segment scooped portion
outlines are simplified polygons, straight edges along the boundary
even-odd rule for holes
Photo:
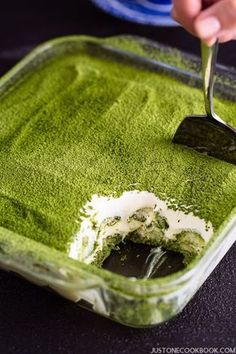
[[[71,257],[87,263],[93,263],[100,265],[109,254],[114,247],[126,238],[139,243],[145,243],[153,245],[160,245],[170,250],[174,250],[184,254],[186,264],[201,251],[213,234],[213,228],[212,224],[196,216],[192,212],[187,213],[177,209],[175,210],[168,206],[168,202],[160,199],[152,192],[134,190],[125,192],[119,197],[112,197],[93,195],[91,200],[85,205],[81,211],[81,220],[80,229],[71,245],[69,255]]]

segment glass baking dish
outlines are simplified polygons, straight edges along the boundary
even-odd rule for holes
[[[235,208],[216,232],[201,254],[185,268],[173,274],[154,279],[140,279],[119,275],[105,269],[83,263],[70,258],[64,253],[16,233],[5,227],[0,227],[0,265],[4,269],[16,272],[30,281],[42,286],[48,287],[63,296],[97,313],[129,326],[140,327],[152,326],[169,319],[180,312],[199,288],[235,241],[236,223]],[[194,87],[201,87],[201,81],[199,71],[200,66],[198,59],[172,48],[167,47],[139,37],[121,36],[104,39],[99,39],[82,36],[71,36],[50,41],[36,48],[0,80],[0,98],[7,94],[31,73],[41,67],[50,60],[65,55],[86,51],[89,55],[124,63],[149,71],[163,73]],[[229,69],[218,65],[215,89],[217,96],[234,101],[236,96],[236,73],[234,69]]]

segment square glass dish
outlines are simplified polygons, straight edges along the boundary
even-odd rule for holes
[[[235,241],[236,223],[236,192],[235,188],[236,174],[235,166],[170,143],[175,130],[185,115],[203,111],[198,59],[172,48],[166,47],[142,38],[123,36],[102,39],[80,36],[71,36],[50,41],[35,49],[0,80],[0,163],[1,167],[0,198],[0,264],[3,269],[14,271],[40,286],[47,286],[63,296],[95,312],[124,324],[137,327],[152,326],[169,319],[180,312],[199,288]],[[147,191],[169,201],[170,206],[173,210],[177,207],[212,222],[214,229],[213,235],[204,247],[185,267],[170,274],[156,278],[116,275],[117,262],[111,271],[82,261],[72,246],[77,244],[81,218],[81,209],[94,195],[119,196],[125,191]],[[215,91],[217,96],[216,111],[230,123],[236,126],[236,71],[218,65]]]

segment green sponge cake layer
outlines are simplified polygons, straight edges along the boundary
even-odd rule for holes
[[[152,72],[106,58],[93,56],[82,50],[75,54],[66,54],[47,61],[44,65],[26,76],[0,98],[0,164],[1,168],[0,189],[0,226],[4,227],[75,257],[82,258],[72,248],[80,234],[81,222],[87,217],[84,213],[84,208],[95,196],[119,198],[126,192],[138,191],[150,193],[161,200],[165,200],[171,210],[178,210],[204,221],[206,226],[216,230],[232,211],[236,203],[236,166],[200,154],[190,149],[172,144],[172,138],[179,124],[184,117],[195,113],[203,114],[203,103],[202,92],[165,75]],[[216,112],[232,125],[236,126],[236,103],[215,99]],[[192,231],[189,237],[197,240],[201,232],[190,228],[186,225],[187,231]],[[140,240],[140,231],[138,236],[133,234],[133,238]],[[181,233],[181,238],[186,241],[186,234]],[[162,218],[159,230],[164,225]],[[122,234],[118,233],[116,243]],[[197,246],[203,241],[203,236]],[[141,217],[139,213],[134,217]],[[160,237],[156,242],[161,242]]]

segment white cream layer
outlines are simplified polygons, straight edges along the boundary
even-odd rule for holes
[[[80,230],[75,236],[74,242],[71,245],[69,252],[71,258],[82,260],[87,263],[92,262],[95,242],[97,250],[101,250],[103,245],[103,239],[110,235],[118,234],[123,237],[136,230],[142,225],[137,219],[130,222],[129,218],[138,210],[146,208],[151,208],[153,212],[158,212],[160,216],[165,217],[170,227],[165,230],[164,236],[170,239],[184,230],[190,230],[201,235],[206,242],[210,239],[213,233],[213,229],[212,224],[196,216],[191,212],[187,214],[179,210],[174,210],[169,207],[166,201],[159,199],[155,194],[145,191],[139,191],[135,190],[124,192],[119,198],[93,195],[91,200],[84,207],[81,212],[85,216],[81,217]],[[120,217],[120,220],[115,224],[105,228],[102,232],[100,227],[105,220],[114,217]],[[146,224],[152,221],[152,213],[150,213],[150,220],[146,220]]]

